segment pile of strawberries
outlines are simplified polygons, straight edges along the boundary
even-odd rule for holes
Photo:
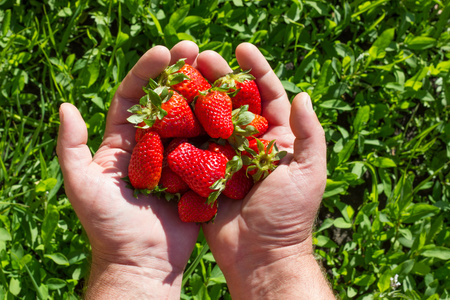
[[[179,216],[182,221],[199,223],[211,221],[216,216],[218,197],[221,193],[230,198],[238,200],[243,199],[255,183],[262,180],[275,169],[286,152],[278,150],[274,141],[258,138],[267,131],[269,123],[261,114],[261,98],[253,76],[248,71],[234,72],[218,79],[212,84],[207,81],[199,71],[182,59],[167,68],[155,79],[150,79],[148,85],[144,88],[145,96],[140,99],[140,103],[131,107],[128,111],[133,114],[127,120],[136,126],[136,145],[131,156],[127,179],[136,193],[153,194],[168,200],[177,199]]]

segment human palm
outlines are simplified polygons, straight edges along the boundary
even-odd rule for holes
[[[128,188],[122,178],[127,175],[128,164],[134,145],[134,128],[127,121],[127,109],[138,102],[143,93],[142,87],[147,83],[150,77],[156,77],[169,63],[187,56],[191,62],[198,53],[198,49],[189,44],[176,47],[170,51],[163,47],[155,47],[144,54],[120,85],[112,101],[108,114],[104,139],[98,151],[92,157],[86,144],[87,140],[86,126],[79,112],[73,105],[63,104],[60,109],[61,123],[57,150],[65,181],[66,192],[76,212],[86,231],[92,246],[94,258],[117,264],[146,266],[164,269],[171,268],[176,272],[182,272],[195,244],[199,229],[196,224],[188,224],[181,222],[178,216],[176,205],[163,201],[152,196],[142,196],[135,198],[132,190]]]
[[[241,68],[245,70],[249,69],[256,78],[263,102],[263,115],[269,120],[270,128],[263,138],[270,140],[275,139],[280,149],[288,152],[277,169],[260,183],[256,184],[243,201],[224,199],[220,200],[218,215],[214,222],[203,226],[206,238],[217,261],[224,271],[235,268],[236,263],[254,265],[256,259],[266,264],[286,256],[308,254],[312,252],[311,232],[324,189],[326,180],[326,149],[323,131],[305,94],[298,95],[291,105],[280,82],[258,49],[251,44],[241,44],[236,50],[236,56]],[[199,69],[211,80],[230,71],[228,65],[216,54],[211,52],[198,56]],[[216,66],[211,70],[208,66]]]

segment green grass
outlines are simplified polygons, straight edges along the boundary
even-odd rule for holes
[[[59,124],[58,107],[63,102],[73,103],[79,108],[88,126],[90,149],[95,152],[102,138],[106,115],[112,95],[127,72],[147,49],[158,44],[170,47],[181,40],[191,40],[197,43],[202,51],[209,49],[219,52],[236,68],[233,50],[241,41],[257,44],[276,72],[291,97],[301,91],[309,92],[326,133],[328,148],[328,180],[315,234],[316,252],[321,259],[333,288],[342,299],[450,299],[450,190],[449,186],[450,136],[449,108],[450,96],[450,34],[449,30],[450,2],[445,0],[361,1],[230,1],[56,0],[38,1],[0,0],[0,298],[41,299],[81,298],[89,264],[90,250],[87,238],[64,192],[62,176],[55,153],[56,139]],[[184,276],[183,299],[230,299],[226,283],[201,235]],[[389,279],[397,274],[401,286],[392,288]]]

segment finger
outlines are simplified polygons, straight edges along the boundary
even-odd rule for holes
[[[156,78],[168,65],[170,61],[170,52],[166,47],[160,46],[156,46],[145,53],[129,72],[120,85],[111,103],[108,113],[104,138],[102,145],[111,148],[119,148],[131,153],[134,143],[134,136],[135,128],[126,119],[131,115],[127,111],[131,106],[135,105],[144,94],[143,88],[148,82],[149,78]]]
[[[322,186],[326,180],[326,144],[324,131],[313,109],[310,97],[307,93],[300,93],[293,99],[290,120],[291,128],[296,138],[294,142],[294,159],[300,166],[303,172],[311,172],[314,176],[314,177],[319,179]]]
[[[89,165],[92,160],[92,157],[88,146],[86,145],[88,136],[86,125],[77,108],[69,103],[63,103],[60,107],[59,114],[60,112],[60,124],[57,145],[57,153],[62,170],[65,179],[70,179],[73,175],[82,174],[84,169]]]
[[[123,80],[118,89],[116,94],[121,98],[138,101],[144,94],[143,88],[148,82],[149,78],[154,78],[158,76],[170,62],[170,52],[165,46],[155,46],[146,52],[133,67]]]
[[[249,43],[241,43],[236,49],[236,58],[242,70],[251,70],[250,72],[255,78],[262,100],[262,109],[264,117],[268,120],[271,125],[280,126],[289,126],[286,116],[289,115],[290,109],[290,104],[283,86],[267,61],[257,47]]]
[[[190,65],[194,66],[196,64],[196,60],[199,53],[199,50],[198,45],[191,41],[182,41],[178,43],[170,50],[171,58],[170,64],[174,64],[175,63],[180,59],[185,58],[186,60],[185,62]]]
[[[231,68],[223,57],[215,51],[207,50],[208,51],[201,52],[197,58],[197,68],[208,81],[213,82],[220,77],[232,72]]]

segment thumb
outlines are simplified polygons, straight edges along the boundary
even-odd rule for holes
[[[87,143],[88,135],[86,125],[81,115],[76,107],[68,103],[63,103],[60,107],[59,111],[60,115],[60,124],[57,145],[57,153],[61,167],[65,180],[69,180],[78,174],[82,174],[92,160],[92,156],[88,147],[86,144]]]
[[[326,144],[324,131],[313,109],[310,97],[307,93],[299,93],[293,100],[291,107],[290,123],[292,131],[296,138],[294,142],[294,159],[297,163],[303,174],[307,174],[314,178],[313,183],[317,187],[316,191],[320,190],[322,194],[325,187],[327,174],[326,151]]]

